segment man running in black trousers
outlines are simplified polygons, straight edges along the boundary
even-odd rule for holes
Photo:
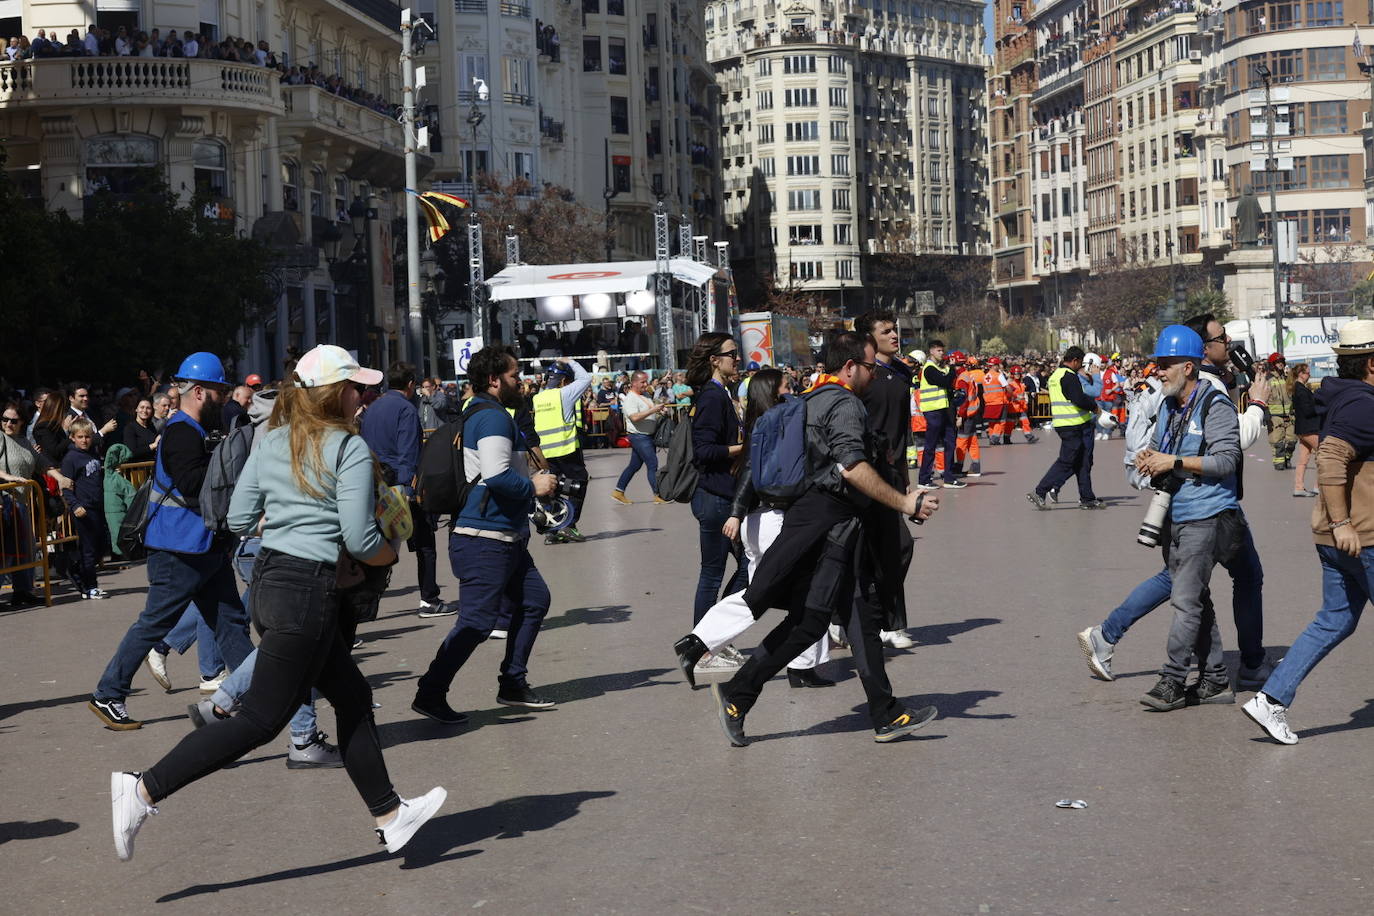
[[[766,683],[793,658],[822,635],[835,611],[847,622],[858,615],[856,658],[861,654],[865,662],[859,669],[877,742],[887,742],[922,727],[936,716],[935,707],[907,710],[893,696],[884,669],[879,633],[883,622],[878,606],[854,602],[858,551],[865,550],[865,513],[875,502],[905,515],[927,518],[938,508],[938,497],[920,492],[903,494],[884,481],[874,466],[873,437],[860,396],[876,371],[873,338],[848,331],[837,336],[829,348],[825,365],[835,367],[834,374],[820,373],[806,408],[806,451],[810,485],[786,512],[780,534],[760,564],[744,598],[757,618],[771,607],[787,607],[787,616],[766,638],[750,659],[721,690],[720,722],[733,746],[747,746],[743,723]]]

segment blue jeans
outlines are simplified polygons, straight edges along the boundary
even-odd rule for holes
[[[190,604],[194,601],[214,631],[220,652],[228,668],[237,668],[253,649],[248,630],[248,619],[235,585],[227,554],[213,549],[205,554],[183,554],[151,548],[147,561],[149,587],[144,610],[126,633],[100,679],[94,696],[100,699],[123,699],[129,695],[131,682],[149,651],[169,633]]]
[[[528,662],[537,635],[551,603],[551,595],[528,550],[528,540],[510,542],[452,532],[448,546],[452,569],[459,582],[459,616],[423,676],[417,681],[417,697],[444,697],[457,673],[479,644],[485,641],[505,615],[509,615],[508,638],[498,680],[500,689],[519,689],[526,686]]]
[[[1253,669],[1261,666],[1265,657],[1263,642],[1263,601],[1262,597],[1263,569],[1247,526],[1241,548],[1225,567],[1233,582],[1233,614],[1242,666]],[[1118,643],[1134,623],[1168,600],[1172,589],[1172,577],[1166,568],[1136,587],[1119,606],[1112,611],[1102,624],[1102,637],[1111,644]],[[1208,608],[1212,607],[1210,589],[1203,592],[1203,603]]]
[[[954,475],[956,446],[956,427],[948,409],[935,411],[923,412],[927,427],[925,434],[925,447],[923,451],[918,478],[920,484],[932,484],[936,449],[944,449],[944,471],[942,477],[945,482],[952,482],[956,479]]]
[[[658,462],[653,437],[645,434],[631,433],[628,436],[632,452],[628,465],[622,472],[615,489],[623,493],[635,475],[642,466],[647,468],[648,480],[652,491],[657,495]]]
[[[1089,422],[1076,426],[1056,427],[1055,431],[1062,441],[1059,456],[1035,488],[1036,495],[1043,497],[1051,490],[1059,490],[1072,477],[1076,477],[1080,503],[1095,500],[1091,478],[1096,424]]]
[[[240,698],[247,692],[251,684],[258,656],[256,647],[240,665],[235,668],[211,697],[212,702],[221,710],[230,711],[236,707]],[[300,705],[290,721],[290,732],[293,738],[309,738],[315,734],[317,727],[317,719],[314,704],[319,695],[318,691],[312,689],[310,701]]]
[[[163,654],[174,649],[178,654],[184,654],[194,643],[197,647],[199,672],[203,678],[214,678],[225,668],[214,638],[214,632],[205,622],[196,605],[192,603],[182,615],[178,622],[164,639],[158,648]]]
[[[1316,545],[1322,572],[1322,608],[1297,639],[1263,686],[1262,692],[1284,707],[1292,705],[1298,686],[1311,670],[1333,649],[1354,632],[1364,608],[1374,594],[1374,548],[1364,548],[1358,557],[1351,557],[1332,546]]]
[[[723,534],[721,529],[730,514],[731,500],[698,487],[692,498],[692,511],[699,524],[699,539],[701,559],[701,568],[694,601],[694,625],[700,622],[707,612],[720,598],[727,558],[733,554],[736,560],[736,570],[723,593],[729,595],[743,589],[747,584],[747,567],[739,542],[733,542]]]

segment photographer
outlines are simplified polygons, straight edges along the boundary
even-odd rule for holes
[[[1198,379],[1203,357],[1203,339],[1189,328],[1176,325],[1162,330],[1154,354],[1159,364],[1164,397],[1152,446],[1136,456],[1137,470],[1154,478],[1156,488],[1174,492],[1166,516],[1168,525],[1163,540],[1167,567],[1171,578],[1170,600],[1175,609],[1167,646],[1168,658],[1154,687],[1140,701],[1159,712],[1182,708],[1187,701],[1184,684],[1195,654],[1202,662],[1201,676],[1194,690],[1196,702],[1232,702],[1215,614],[1203,607],[1214,564],[1229,562],[1240,550],[1246,523],[1238,503],[1238,471],[1242,458],[1239,426],[1233,406],[1225,395]]]
[[[509,614],[509,638],[500,670],[498,704],[531,709],[550,709],[555,703],[534,693],[526,682],[528,659],[551,600],[550,593],[529,552],[529,514],[532,499],[553,495],[558,478],[545,472],[529,478],[525,439],[506,408],[520,408],[519,365],[505,348],[487,347],[473,356],[468,369],[475,395],[463,412],[462,464],[465,481],[474,481],[450,533],[449,554],[452,568],[459,581],[459,616],[419,682],[411,709],[442,724],[461,724],[468,717],[451,709],[445,698],[455,676],[477,646],[487,639],[505,612]]]

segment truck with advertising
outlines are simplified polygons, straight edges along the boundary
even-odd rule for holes
[[[1332,346],[1338,342],[1338,330],[1355,316],[1286,318],[1283,322],[1283,341],[1282,352],[1289,366],[1302,362],[1308,363],[1313,379],[1335,374],[1335,356]],[[1278,351],[1275,322],[1271,317],[1229,321],[1224,327],[1232,340],[1242,342],[1257,361],[1265,361],[1271,353]]]
[[[811,364],[811,348],[807,319],[803,317],[787,316],[768,312],[753,312],[740,315],[741,346],[744,352],[744,365],[754,361],[760,366],[782,367],[795,365],[804,366]]]

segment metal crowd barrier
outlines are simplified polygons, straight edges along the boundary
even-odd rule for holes
[[[35,584],[41,569],[43,595],[46,606],[52,605],[51,578],[48,560],[49,545],[58,541],[51,540],[44,495],[38,484],[32,481],[0,483],[0,551],[0,574],[10,574],[26,570],[35,570]]]
[[[1030,405],[1031,414],[1030,417],[1032,423],[1049,422],[1051,418],[1050,401],[1050,396],[1048,392],[1042,391],[1036,393],[1034,400]]]

